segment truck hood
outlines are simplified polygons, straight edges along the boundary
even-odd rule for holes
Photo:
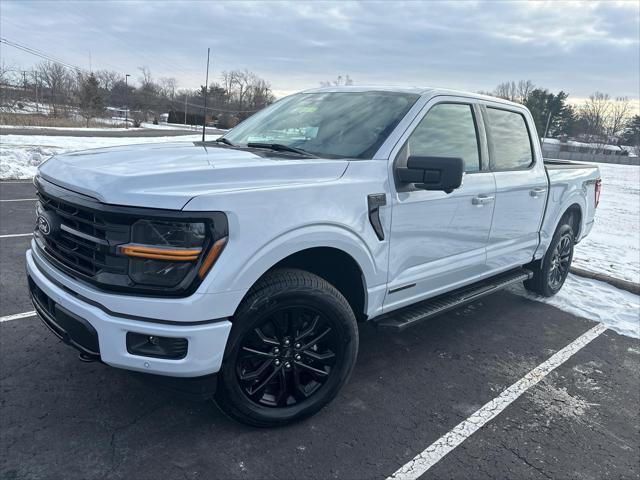
[[[183,208],[190,199],[199,195],[233,190],[263,188],[293,184],[302,184],[331,181],[341,177],[348,165],[348,161],[270,155],[269,151],[251,152],[214,146],[195,145],[189,141],[172,143],[120,146],[56,155],[40,166],[39,174],[45,179],[64,188],[96,198],[102,203],[178,210]]]

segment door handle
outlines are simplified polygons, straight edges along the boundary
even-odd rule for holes
[[[535,188],[531,190],[530,191],[530,196],[536,198],[538,198],[540,194],[542,194],[546,192],[548,190],[545,188]]]
[[[483,205],[488,204],[494,201],[495,200],[495,196],[483,195],[479,195],[477,196],[472,198],[472,204],[477,205]]]

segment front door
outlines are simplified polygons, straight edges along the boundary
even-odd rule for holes
[[[486,249],[494,209],[495,185],[493,174],[485,170],[486,146],[483,127],[476,120],[478,110],[474,105],[454,98],[444,100],[440,97],[439,101],[433,101],[426,107],[427,113],[414,121],[414,127],[402,142],[393,167],[404,166],[409,155],[452,157],[462,157],[465,164],[465,173],[462,186],[450,193],[417,189],[413,185],[397,186],[392,195],[392,224],[390,238],[389,279],[384,310],[389,311],[469,283],[485,275],[486,269]]]

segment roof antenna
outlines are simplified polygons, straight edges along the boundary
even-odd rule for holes
[[[209,69],[210,47],[207,50],[207,62],[206,79],[203,92],[204,98],[203,120],[202,139],[203,144],[205,141],[206,116],[207,114],[207,103],[208,83]]]

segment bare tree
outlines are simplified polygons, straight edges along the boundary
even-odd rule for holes
[[[335,86],[346,86],[353,85],[353,81],[348,74],[343,77],[340,74],[335,80],[327,81],[322,81],[321,80],[320,85],[324,87]]]
[[[57,63],[45,61],[38,64],[37,69],[38,75],[41,80],[42,84],[48,91],[50,102],[54,116],[58,116],[64,93],[68,90],[72,82],[69,73],[65,67]]]
[[[107,91],[111,91],[114,86],[119,82],[124,80],[124,76],[118,72],[107,70],[101,70],[94,73],[100,85],[100,87]]]
[[[269,83],[262,79],[252,72],[245,70],[243,71],[237,70],[222,73],[223,88],[227,93],[227,97],[231,105],[236,107],[238,112],[247,113],[246,110],[254,110],[259,109],[272,102],[274,98]]]
[[[606,120],[606,133],[609,138],[618,138],[624,131],[631,116],[631,104],[628,97],[617,97],[616,99],[611,101],[608,118]]]
[[[174,99],[177,86],[177,82],[175,78],[171,77],[161,77],[158,83],[160,95],[172,100]]]
[[[515,82],[511,81],[509,82],[503,82],[497,85],[493,93],[497,97],[505,99],[511,101],[515,101],[516,95],[516,86]]]
[[[535,89],[535,85],[529,80],[519,80],[517,83],[514,81],[503,82],[498,85],[493,92],[494,96],[518,103],[524,104],[533,90]]]
[[[585,128],[585,132],[588,141],[601,144],[606,143],[606,139],[608,118],[610,114],[611,106],[610,96],[601,92],[594,92],[580,108],[580,118],[584,124]]]
[[[14,84],[15,80],[15,76],[16,68],[12,65],[8,65],[3,60],[0,64],[0,105],[13,105],[15,100],[10,98],[9,91],[6,87]]]

